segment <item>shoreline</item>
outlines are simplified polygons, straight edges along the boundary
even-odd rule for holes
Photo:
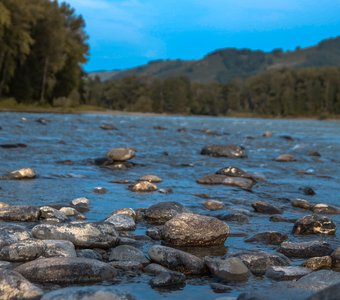
[[[278,116],[273,116],[259,115],[248,113],[238,113],[226,115],[219,115],[215,116],[211,115],[179,114],[164,113],[144,112],[132,112],[115,110],[111,110],[98,107],[84,108],[81,107],[72,109],[48,108],[38,107],[36,108],[0,108],[0,113],[27,113],[31,114],[35,113],[40,114],[89,114],[114,115],[119,115],[142,116],[146,116],[155,117],[159,116],[166,117],[203,117],[226,118],[246,118],[253,119],[258,118],[263,119],[286,120],[305,120],[328,121],[340,121],[340,115],[320,116],[284,116],[286,117]]]

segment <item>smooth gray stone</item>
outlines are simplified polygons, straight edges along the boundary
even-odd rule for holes
[[[180,246],[184,247],[191,246],[212,246],[223,245],[230,233],[230,230],[228,225],[222,221],[214,217],[200,215],[188,213],[184,213],[176,216],[165,223],[162,232],[162,237],[165,242],[170,245]]]
[[[0,208],[0,219],[1,221],[28,222],[35,222],[39,220],[40,214],[40,210],[38,207],[28,206],[11,205],[6,207]]]
[[[112,224],[115,226],[116,230],[121,231],[132,231],[136,229],[136,225],[134,220],[133,217],[129,216],[125,214],[117,214],[112,216],[111,216],[104,221],[105,222]]]
[[[247,281],[250,275],[250,271],[248,269],[242,261],[242,260],[236,257],[232,257],[223,259],[206,257],[205,260],[207,266],[212,274],[223,280],[228,282]]]
[[[135,298],[134,296],[118,290],[114,287],[102,286],[89,286],[85,287],[69,287],[56,290],[46,293],[40,300],[134,300]]]
[[[13,224],[3,224],[1,225],[0,226],[0,249],[8,245],[31,238],[31,233],[24,227],[19,225]]]
[[[302,242],[298,243],[290,242],[287,241],[282,243],[277,251],[281,253],[282,253],[288,257],[301,258],[307,258],[324,256],[329,255],[333,252],[333,250],[329,244],[325,242],[319,241]]]
[[[65,224],[61,225],[43,224],[35,226],[32,230],[32,234],[35,238],[42,239],[67,240],[73,243],[75,246],[83,248],[109,248],[115,245],[118,241],[118,234],[115,228],[115,226],[109,223],[79,223],[75,224]]]
[[[288,239],[288,236],[279,232],[269,231],[265,232],[258,233],[251,237],[245,240],[245,242],[251,242],[267,244],[272,245],[279,245],[284,241]]]
[[[121,161],[126,161],[134,157],[137,151],[132,148],[126,147],[121,147],[119,148],[113,148],[107,153],[107,157],[112,160],[114,161],[118,161],[123,162]]]
[[[177,202],[160,202],[149,207],[145,212],[145,220],[150,223],[155,224],[163,224],[174,217],[175,216],[181,213],[187,212],[186,208],[181,204]]]
[[[151,263],[144,268],[144,272],[149,274],[156,275],[163,272],[172,272],[171,270],[159,264],[155,263]]]
[[[42,206],[44,207],[40,207],[40,218],[44,219],[55,218],[63,222],[68,220],[68,218],[65,214],[58,210],[54,208],[47,206]]]
[[[96,282],[113,280],[116,276],[116,270],[108,264],[100,261],[91,259],[74,257],[70,258],[61,258],[46,258],[40,259],[23,264],[14,269],[25,277],[33,282],[44,283],[56,283],[63,284]]]
[[[201,154],[216,157],[220,157],[239,158],[243,158],[247,156],[246,152],[244,148],[244,147],[237,145],[232,144],[228,145],[210,145],[206,146],[201,150]]]
[[[77,255],[75,249],[75,248],[72,242],[64,240],[43,240],[46,246],[46,248],[42,256],[46,258],[53,257],[76,257]]]
[[[92,249],[80,249],[76,251],[77,257],[80,257],[92,259],[96,259],[102,261],[103,259],[101,254],[96,251]]]
[[[2,260],[14,262],[19,262],[30,261],[35,259],[39,257],[45,252],[46,248],[46,244],[40,240],[28,239],[26,240],[20,241],[4,247],[0,251],[0,259]]]
[[[0,268],[0,299],[10,299],[35,300],[39,300],[43,294],[43,291],[39,288],[31,283],[20,274],[12,270],[8,270]]]
[[[340,283],[339,283],[332,285],[324,289],[309,297],[307,300],[339,300],[340,290]]]
[[[279,208],[270,204],[263,202],[259,201],[251,204],[255,211],[256,212],[266,214],[282,214],[282,210]]]
[[[128,245],[121,245],[114,248],[112,248],[109,259],[111,261],[134,261],[138,262],[142,264],[148,264],[150,260],[146,258],[142,251],[132,246]]]
[[[283,280],[295,280],[300,278],[310,273],[311,271],[310,269],[302,267],[296,266],[283,266],[285,267],[279,266],[271,266],[273,267],[269,267],[266,271],[265,276],[272,279],[280,281]]]
[[[111,266],[119,270],[126,271],[132,273],[138,274],[142,271],[143,267],[143,264],[137,261],[113,261],[109,263]]]
[[[206,269],[205,262],[201,259],[193,255],[183,251],[168,247],[157,245],[154,246],[149,249],[149,256],[151,260],[174,271],[178,271],[187,275],[197,275],[206,273]]]
[[[162,272],[152,279],[150,280],[150,284],[152,288],[161,288],[177,286],[183,286],[185,283],[186,278],[185,275],[179,272]]]

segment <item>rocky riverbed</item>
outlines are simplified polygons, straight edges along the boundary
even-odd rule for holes
[[[0,113],[0,297],[4,299],[286,299],[336,299],[340,291],[340,242],[338,238],[340,221],[339,180],[340,160],[340,123],[335,121],[277,120],[189,117],[94,115],[75,115]]]

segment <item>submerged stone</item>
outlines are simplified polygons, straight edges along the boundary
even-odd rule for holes
[[[336,231],[336,226],[334,222],[330,219],[326,217],[322,216],[314,215],[308,215],[301,218],[296,221],[293,229],[293,233],[296,234],[321,234],[334,235]]]

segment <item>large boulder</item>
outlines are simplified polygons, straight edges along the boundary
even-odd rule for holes
[[[172,270],[181,272],[188,275],[197,275],[206,273],[206,268],[205,264],[203,260],[193,255],[183,251],[176,249],[158,245],[154,245],[156,246],[151,247],[149,251],[149,255],[152,261],[153,261]]]
[[[336,226],[334,222],[330,219],[324,216],[312,215],[307,215],[297,220],[294,225],[293,232],[295,234],[321,234],[334,235],[336,231]]]
[[[46,224],[42,224],[35,226],[32,230],[32,234],[35,238],[45,240],[66,240],[72,242],[75,246],[85,248],[109,248],[117,244],[118,240],[118,234],[116,230],[114,225],[109,223],[78,223],[76,224],[68,224],[58,225]]]
[[[112,281],[116,275],[116,270],[108,264],[102,262],[97,260],[77,257],[68,258],[62,257],[64,258],[46,258],[40,259],[23,264],[16,268],[15,270],[24,276],[24,277],[33,282],[44,283],[68,284],[75,283],[85,283],[107,281]]]
[[[210,145],[206,146],[201,150],[201,154],[203,155],[207,155],[215,157],[221,157],[238,158],[242,158],[247,156],[244,147],[237,145],[232,144],[230,145]]]
[[[153,205],[146,209],[145,214],[145,220],[153,224],[163,224],[177,215],[181,213],[183,213],[187,211],[185,207],[181,204],[177,202],[162,202]]]
[[[39,288],[31,283],[20,274],[17,272],[0,268],[0,298],[6,300],[13,300],[17,299],[28,300],[39,300],[43,294],[43,291]]]
[[[176,216],[165,223],[162,232],[162,239],[168,244],[178,246],[210,246],[223,245],[230,232],[228,225],[214,217],[200,215],[188,213],[184,213]]]
[[[40,216],[40,211],[38,207],[28,206],[11,205],[11,206],[4,207],[0,208],[0,220],[3,221],[33,222],[38,221]]]

